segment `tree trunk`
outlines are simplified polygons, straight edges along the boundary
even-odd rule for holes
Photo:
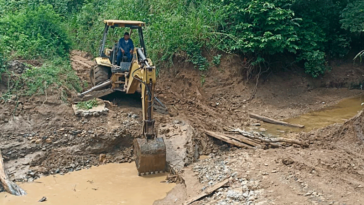
[[[0,182],[3,187],[8,193],[19,196],[27,194],[26,193],[24,190],[23,190],[17,185],[11,181],[5,171],[5,169],[1,152],[0,150]]]
[[[266,117],[258,115],[253,113],[249,113],[249,117],[254,118],[260,120],[264,122],[275,124],[286,126],[293,127],[304,128],[304,125],[295,124],[291,124],[286,122],[281,121]]]

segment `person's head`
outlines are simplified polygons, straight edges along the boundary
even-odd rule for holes
[[[124,35],[124,39],[127,40],[131,37],[130,36],[128,32],[125,32]]]

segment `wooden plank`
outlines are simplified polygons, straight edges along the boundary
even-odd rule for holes
[[[1,152],[0,150],[0,182],[5,190],[6,191],[11,194],[19,196],[27,194],[26,193],[24,190],[23,190],[17,185],[11,181],[5,171],[5,169]]]
[[[236,140],[244,143],[255,147],[259,145],[260,144],[256,142],[251,139],[248,138],[244,136],[230,135],[225,135],[225,136]]]
[[[193,198],[187,200],[184,204],[184,205],[188,205],[206,196],[211,194],[212,193],[216,190],[227,184],[229,181],[229,179],[227,179],[219,183],[214,185],[214,186],[208,188],[203,192],[194,197],[191,197]]]
[[[291,124],[286,122],[277,120],[270,118],[258,115],[253,113],[249,113],[249,117],[260,120],[264,122],[275,124],[286,126],[293,127],[304,128],[304,125],[295,124]]]
[[[238,147],[245,148],[251,148],[251,146],[238,141],[232,139],[221,134],[219,134],[215,132],[205,130],[205,133],[210,136],[220,140],[228,143]]]

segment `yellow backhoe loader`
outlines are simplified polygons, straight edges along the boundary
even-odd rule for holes
[[[141,88],[141,93],[143,120],[143,126],[142,128],[143,138],[134,139],[134,152],[136,165],[139,175],[159,173],[165,171],[166,165],[166,147],[163,138],[157,138],[154,126],[155,122],[153,118],[153,104],[155,99],[154,94],[154,90],[156,82],[156,69],[153,65],[152,61],[147,57],[143,34],[143,28],[146,23],[139,21],[111,20],[104,20],[105,26],[101,46],[99,52],[99,57],[95,58],[96,64],[90,71],[90,76],[93,87],[78,96],[87,99],[87,95],[92,98],[99,97],[115,92],[123,92],[127,94],[132,94],[136,92],[138,88]],[[139,47],[133,50],[131,62],[122,62],[117,66],[117,53],[119,48],[116,43],[112,49],[105,48],[106,41],[108,32],[110,28],[117,28],[119,27],[127,27],[133,30],[137,30],[139,35]]]

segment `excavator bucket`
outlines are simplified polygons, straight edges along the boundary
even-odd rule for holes
[[[164,172],[166,168],[166,147],[163,138],[158,138],[150,139],[140,138],[134,140],[134,153],[136,157],[135,161],[136,165],[139,175],[155,174],[157,173]]]

